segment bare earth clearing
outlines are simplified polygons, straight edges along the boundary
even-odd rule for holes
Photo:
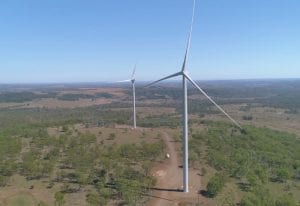
[[[198,193],[202,188],[201,182],[201,178],[196,170],[190,168],[189,173],[189,193],[182,193],[182,171],[181,164],[182,160],[179,159],[178,150],[176,143],[166,132],[163,132],[162,138],[166,146],[166,151],[170,154],[170,158],[159,164],[154,167],[152,171],[152,175],[156,178],[157,182],[156,186],[153,190],[153,193],[151,194],[151,198],[147,205],[152,206],[185,205],[189,205],[193,204],[198,203],[204,204],[204,198]]]

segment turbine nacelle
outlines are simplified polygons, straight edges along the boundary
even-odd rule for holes
[[[174,74],[170,75],[158,80],[151,83],[145,86],[146,87],[152,86],[153,85],[164,80],[165,80],[178,76],[182,76],[186,79],[202,93],[208,100],[212,103],[227,117],[238,127],[241,129],[243,129],[242,128],[239,123],[235,120],[220,106],[200,87],[189,75],[189,74],[190,73],[185,70],[178,72]]]
[[[135,100],[136,102],[135,97],[135,74],[136,66],[135,64],[133,71],[133,72],[130,79],[125,80],[121,81],[118,81],[118,83],[120,83],[131,82],[132,86],[133,98],[133,128],[136,128],[136,115]]]

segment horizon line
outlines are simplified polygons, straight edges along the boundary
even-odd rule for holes
[[[65,81],[66,82],[62,81],[57,82],[53,81],[54,82],[0,82],[0,85],[53,85],[64,84],[68,85],[77,84],[99,84],[114,85],[119,84],[118,82],[110,81],[75,81],[71,82]],[[287,77],[281,78],[270,77],[266,78],[243,78],[223,79],[197,79],[194,81],[201,81],[205,82],[212,81],[261,81],[280,80],[300,80],[300,77]],[[139,81],[135,81],[138,83],[145,83],[153,81],[154,80],[143,80]],[[176,82],[182,81],[180,80],[170,80],[165,82],[165,83]]]

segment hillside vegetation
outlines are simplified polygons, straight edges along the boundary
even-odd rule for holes
[[[82,133],[72,127],[66,125],[60,128],[59,134],[54,136],[50,136],[45,127],[34,125],[27,125],[20,128],[16,127],[9,129],[1,130],[0,135],[0,187],[4,187],[9,184],[9,178],[14,175],[18,174],[25,177],[27,181],[36,180],[44,181],[48,182],[48,192],[52,193],[50,189],[54,187],[59,186],[56,192],[60,192],[62,195],[81,191],[86,187],[91,186],[90,192],[86,194],[86,201],[91,205],[104,205],[110,201],[123,202],[129,204],[137,204],[148,192],[149,188],[154,187],[155,181],[149,174],[152,164],[163,156],[164,144],[160,141],[149,143],[142,141],[136,144],[115,144],[107,145],[102,141],[98,142],[95,135],[87,133]],[[107,141],[112,141],[117,138],[122,138],[114,133],[112,133],[106,137]],[[57,193],[55,193],[55,198],[63,198]]]
[[[221,191],[221,188],[226,185],[226,182],[234,182],[243,193],[241,200],[241,205],[245,206],[256,205],[296,205],[296,198],[299,202],[300,176],[300,140],[294,135],[265,128],[258,128],[251,126],[245,126],[242,131],[220,122],[209,123],[207,131],[193,134],[193,138],[190,142],[192,157],[190,161],[194,162],[200,160],[204,163],[215,169],[216,175],[212,177],[208,185],[208,195],[213,197],[218,195]],[[278,195],[271,187],[283,188]],[[293,204],[284,203],[278,204],[283,201],[295,202]]]
[[[47,205],[140,205],[146,202],[152,194],[155,180],[150,171],[154,165],[164,160],[165,146],[162,140],[161,132],[166,132],[175,141],[172,142],[181,161],[181,118],[182,100],[181,87],[176,83],[169,83],[144,89],[137,83],[137,124],[140,128],[136,130],[129,129],[132,122],[132,93],[130,87],[118,88],[101,87],[97,85],[51,85],[8,85],[0,87],[0,205],[22,205],[26,204]],[[190,164],[192,174],[201,175],[201,182],[197,188],[199,197],[207,205],[274,206],[299,205],[300,197],[300,112],[300,80],[250,81],[231,81],[199,82],[206,92],[235,119],[243,125],[243,131],[231,126],[228,119],[223,115],[195,89],[189,87],[189,112]]]

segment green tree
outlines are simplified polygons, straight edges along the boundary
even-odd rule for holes
[[[284,168],[279,168],[281,169],[278,169],[276,173],[277,173],[277,181],[281,182],[285,182],[290,178],[290,174],[288,169]]]
[[[4,187],[7,183],[7,177],[0,175],[0,187]]]
[[[243,206],[256,206],[260,205],[260,199],[251,193],[252,194],[249,194],[246,196],[242,198],[240,205]]]
[[[149,161],[145,161],[144,163],[143,161],[142,167],[144,171],[144,176],[148,176],[151,169],[152,163]]]
[[[61,132],[62,131],[63,132],[67,132],[69,129],[68,125],[63,125],[62,128]]]
[[[281,197],[277,200],[276,199],[275,206],[297,206],[297,203],[296,202],[291,195],[285,195]]]
[[[45,202],[41,201],[40,201],[37,206],[47,206],[47,204]]]
[[[64,198],[65,194],[61,192],[56,192],[55,195],[55,205],[59,206],[63,206],[65,202]]]
[[[258,186],[254,188],[252,193],[249,193],[242,198],[240,205],[243,206],[274,206],[274,201],[272,195],[269,193],[270,192],[261,186]]]
[[[201,176],[205,176],[207,173],[207,171],[205,167],[202,167],[201,170]]]
[[[258,177],[261,182],[262,183],[266,183],[268,181],[268,177],[266,169],[261,166],[257,166],[256,170],[255,168],[255,173],[257,177]]]
[[[258,185],[259,180],[256,175],[254,175],[251,171],[246,177],[248,181],[250,186],[252,187],[256,187],[254,186]],[[250,187],[249,189],[251,189]]]
[[[114,140],[116,136],[116,134],[114,133],[110,133],[109,136],[108,140],[109,139],[110,140]]]
[[[100,206],[105,205],[107,204],[107,200],[106,202],[105,198],[102,197],[98,194],[94,193],[90,193],[86,195],[86,202],[87,202],[89,206]]]
[[[217,194],[221,191],[225,184],[225,179],[224,175],[220,174],[216,173],[218,174],[216,174],[211,178],[210,179],[207,185],[207,190],[208,194],[210,197],[214,197],[218,195]]]

